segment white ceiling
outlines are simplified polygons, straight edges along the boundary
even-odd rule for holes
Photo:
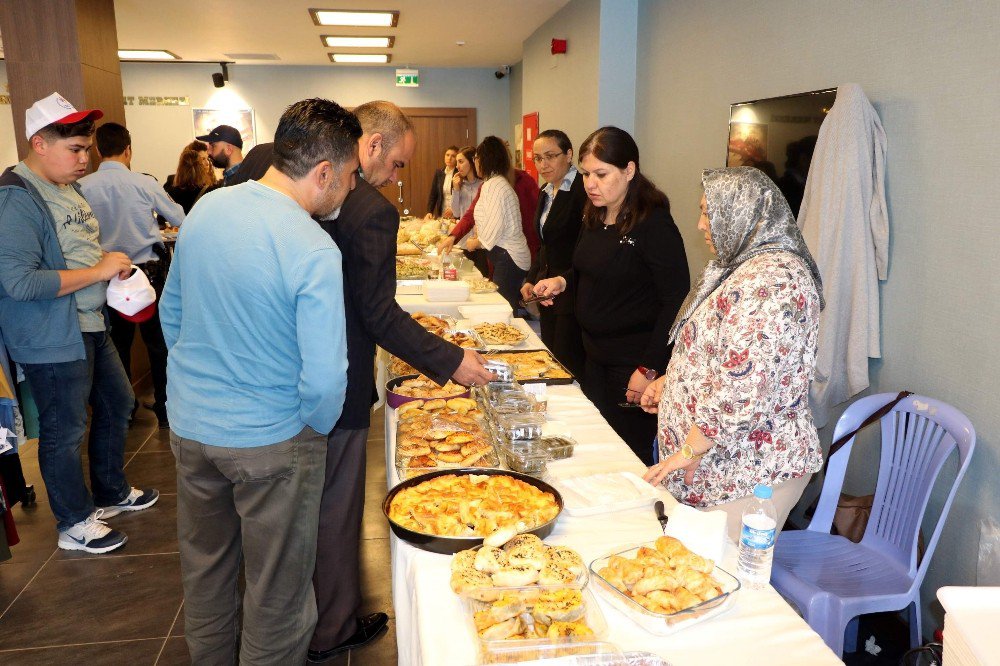
[[[434,67],[497,67],[521,61],[522,42],[570,0],[253,0],[115,0],[118,41],[120,49],[167,49],[185,60],[228,61],[227,53],[268,53],[278,55],[279,61],[256,61],[256,64],[346,66],[332,64],[327,54],[333,50],[321,43],[320,35],[390,35],[396,38],[393,49],[337,49],[343,52],[391,52],[391,66]],[[309,8],[398,10],[401,14],[396,28],[347,28],[315,26],[309,13]],[[241,64],[255,64],[255,60],[236,60]],[[459,40],[466,41],[464,46],[455,45]]]

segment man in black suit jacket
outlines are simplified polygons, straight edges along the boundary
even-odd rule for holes
[[[364,133],[359,142],[361,175],[335,221],[321,222],[342,252],[349,365],[347,395],[342,415],[329,438],[326,481],[322,497],[316,568],[314,580],[319,617],[309,652],[310,661],[321,662],[375,639],[389,620],[384,612],[357,618],[361,600],[360,587],[359,543],[364,501],[366,441],[375,394],[373,368],[376,343],[441,384],[450,378],[465,385],[483,384],[493,377],[483,368],[484,360],[477,352],[460,348],[424,330],[395,301],[395,253],[400,214],[376,189],[396,180],[397,173],[412,157],[415,141],[411,123],[393,103],[370,102],[354,109]]]
[[[533,297],[532,287],[539,280],[564,274],[572,268],[572,260],[582,224],[583,209],[587,199],[581,175],[572,167],[573,151],[569,138],[560,130],[547,130],[539,134],[533,146],[533,151],[540,174],[547,182],[540,193],[534,216],[534,226],[541,240],[540,249],[528,272],[521,290],[522,299]],[[585,360],[581,334],[575,315],[575,291],[566,291],[554,300],[552,306],[540,306],[541,339],[559,361],[582,382]],[[543,225],[541,218],[554,192],[554,196]],[[572,180],[569,189],[563,189],[566,180]]]

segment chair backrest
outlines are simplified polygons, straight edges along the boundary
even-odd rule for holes
[[[872,513],[861,543],[897,560],[919,586],[931,559],[958,486],[966,471],[975,445],[975,430],[967,417],[950,405],[924,396],[912,395],[902,400],[881,421],[881,456]],[[932,534],[926,544],[925,555],[917,571],[917,540],[923,517],[936,480],[945,461],[956,447],[959,455],[959,468]],[[829,532],[854,441],[853,437],[830,461],[819,504],[808,529]],[[859,399],[846,410],[835,428],[834,441],[859,426],[866,417],[896,397],[896,393],[885,393]]]

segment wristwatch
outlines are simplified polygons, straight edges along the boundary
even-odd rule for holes
[[[652,381],[656,378],[658,374],[656,370],[648,368],[641,365],[637,367],[637,371],[641,374],[648,380]]]
[[[697,457],[697,455],[690,444],[684,443],[680,449],[680,453],[683,458],[687,460],[692,460]]]

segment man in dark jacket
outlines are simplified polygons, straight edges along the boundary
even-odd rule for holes
[[[362,177],[345,201],[336,220],[322,223],[340,248],[343,259],[345,303],[349,365],[347,395],[342,415],[329,438],[326,479],[321,507],[315,585],[319,618],[308,655],[311,661],[320,662],[367,643],[379,635],[389,620],[384,612],[357,618],[361,600],[360,587],[359,543],[364,502],[366,441],[375,394],[373,367],[376,344],[404,360],[441,384],[450,378],[464,385],[484,384],[492,378],[478,352],[461,349],[424,330],[395,302],[395,249],[400,214],[376,189],[396,180],[398,170],[404,168],[414,152],[415,138],[411,123],[394,103],[378,101],[364,104],[354,110],[363,129],[358,149]]]
[[[9,355],[22,366],[39,412],[39,466],[59,533],[58,548],[104,554],[123,546],[128,538],[103,521],[124,511],[138,511],[156,504],[158,491],[132,488],[124,474],[124,447],[134,396],[118,355],[108,333],[105,312],[107,281],[115,276],[128,277],[132,260],[121,252],[101,253],[98,221],[75,181],[85,175],[96,121],[104,115],[100,110],[77,110],[56,92],[26,110],[26,133],[30,146],[26,159],[0,175],[0,323]],[[87,403],[94,405],[89,444],[90,491],[84,481],[80,451],[87,425]]]

